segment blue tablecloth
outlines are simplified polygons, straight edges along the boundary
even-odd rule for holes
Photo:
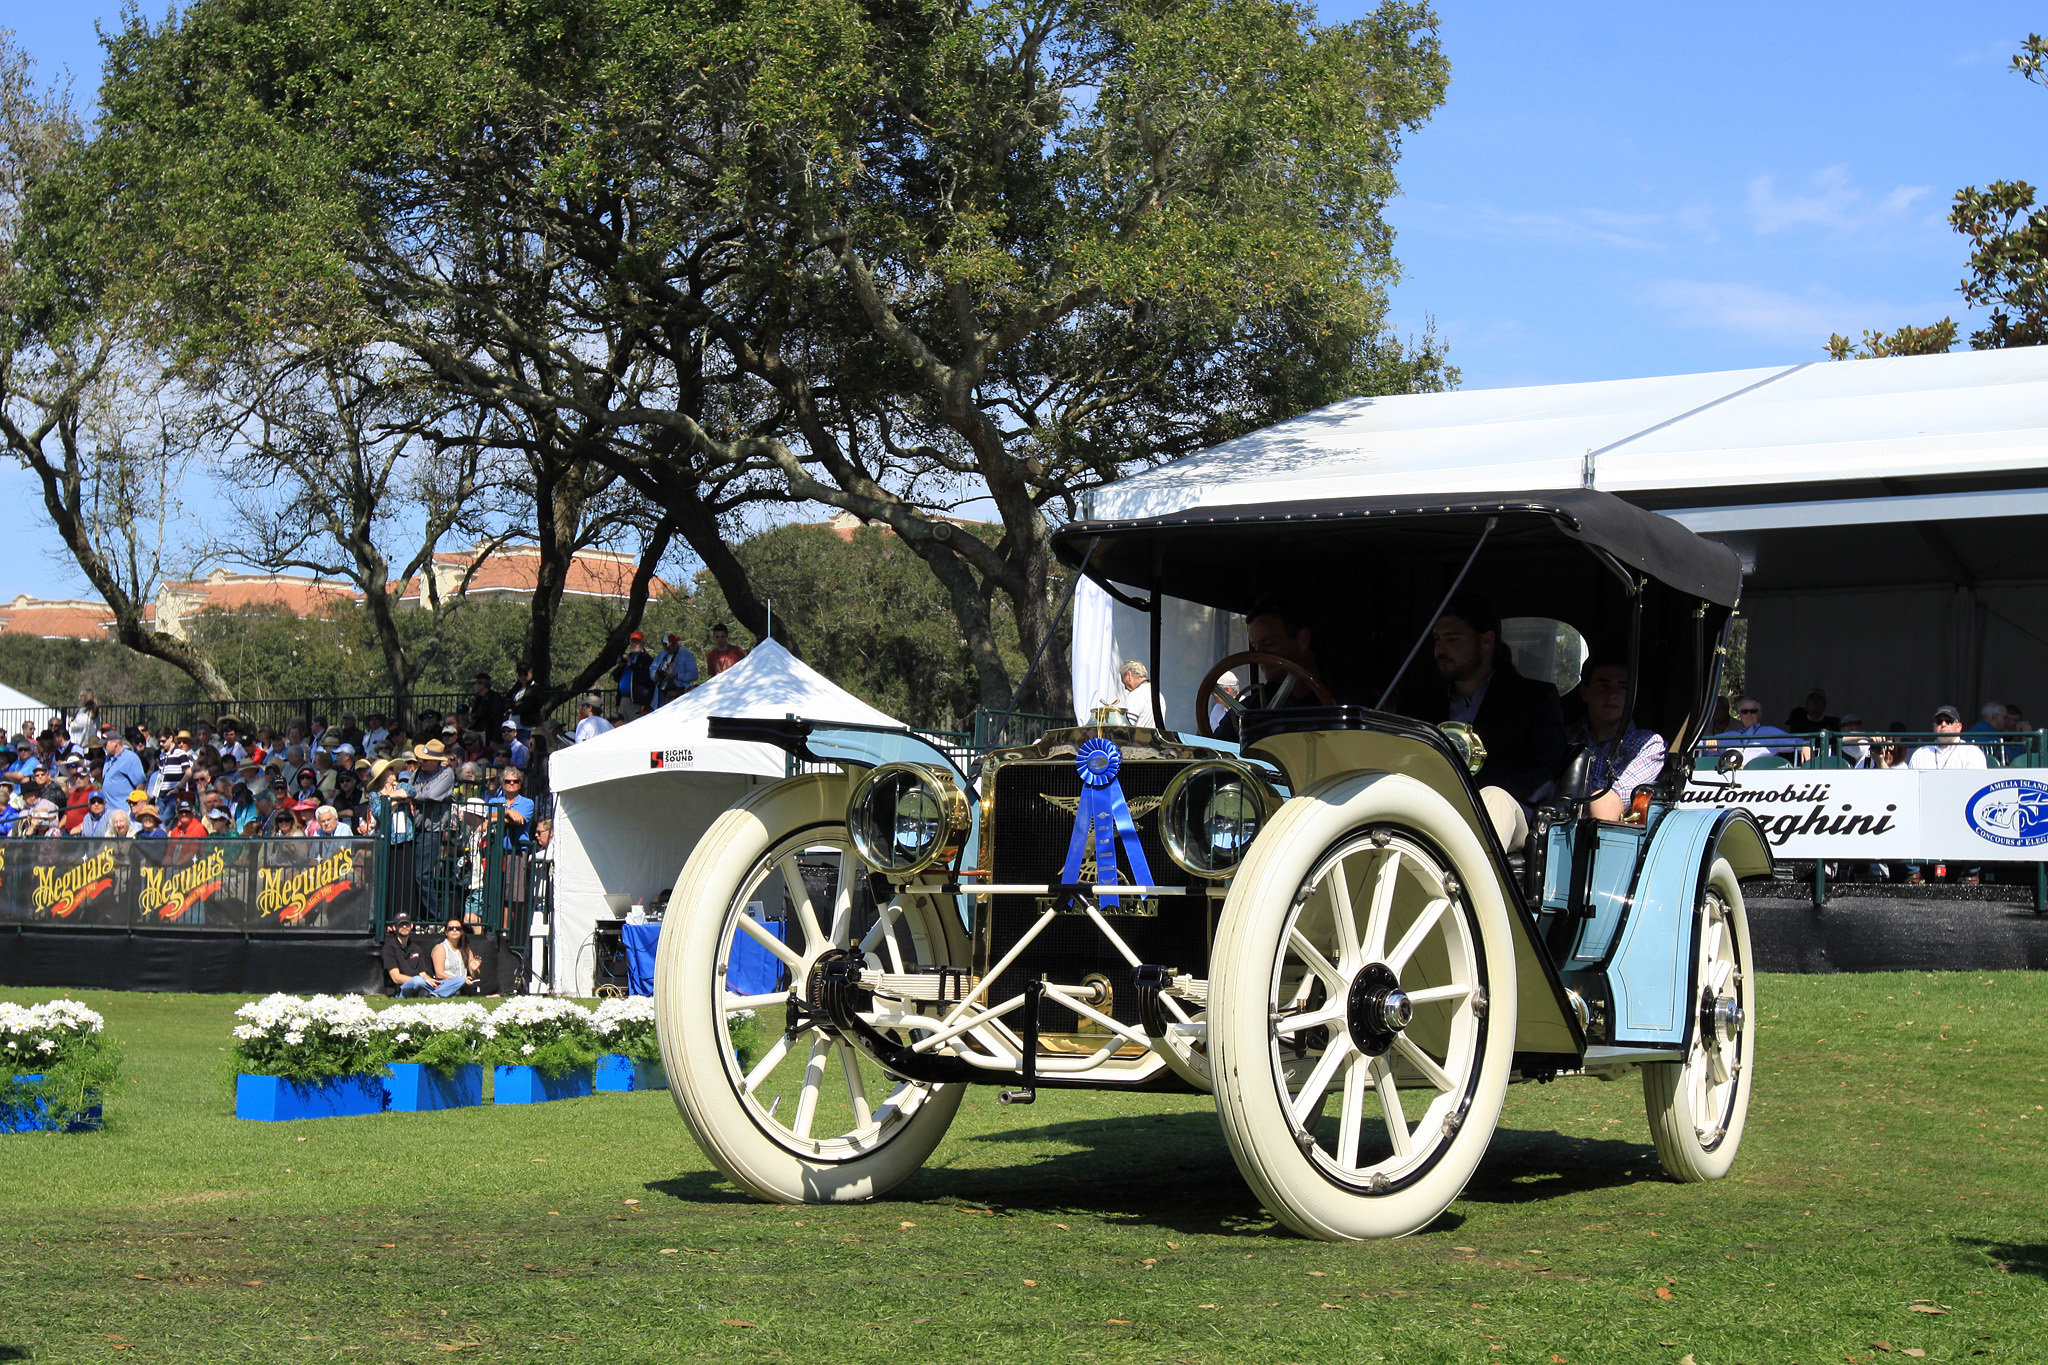
[[[733,934],[727,972],[727,989],[734,994],[743,996],[773,993],[781,988],[784,971],[783,963],[742,929]],[[760,925],[779,940],[785,941],[786,921],[768,921]]]
[[[727,989],[738,995],[768,994],[780,989],[783,963],[743,931],[734,934],[727,973]],[[655,957],[662,925],[658,923],[622,925],[621,936],[627,959],[629,994],[652,996]],[[769,921],[762,926],[778,939],[784,939],[785,921]]]
[[[624,924],[620,931],[627,959],[629,994],[652,996],[655,959],[661,927],[659,923],[644,924]]]

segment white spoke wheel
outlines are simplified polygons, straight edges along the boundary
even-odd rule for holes
[[[1754,1055],[1754,972],[1744,904],[1736,876],[1724,858],[1713,862],[1702,895],[1695,940],[1694,1038],[1684,1063],[1652,1063],[1642,1067],[1649,1127],[1664,1169],[1675,1179],[1687,1182],[1720,1179],[1731,1169],[1743,1134],[1753,1081]]]
[[[844,778],[827,775],[792,779],[753,795],[721,816],[698,844],[675,886],[657,960],[655,998],[662,1057],[679,1110],[706,1155],[738,1186],[759,1198],[779,1202],[852,1202],[881,1196],[918,1170],[946,1131],[965,1091],[960,1085],[927,1085],[891,1079],[806,1006],[808,982],[827,951],[852,951],[885,970],[964,965],[967,943],[949,899],[907,896],[878,902],[844,829]],[[728,979],[737,952],[772,962],[772,980],[734,983]],[[730,1021],[750,1009],[758,1052],[744,1060],[736,1053]]]
[[[1512,1065],[1517,993],[1510,916],[1477,835],[1448,802],[1412,777],[1375,774],[1335,779],[1288,802],[1256,844],[1233,884],[1219,923],[1209,1015],[1219,1113],[1237,1164],[1271,1213],[1304,1235],[1331,1240],[1400,1236],[1422,1228],[1450,1205],[1475,1170],[1496,1125]]]

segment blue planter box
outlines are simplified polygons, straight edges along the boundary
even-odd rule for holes
[[[423,1112],[481,1105],[483,1092],[482,1066],[474,1063],[462,1065],[450,1070],[441,1070],[417,1063],[391,1063],[385,1088],[389,1096],[389,1108],[395,1112]]]
[[[596,1090],[605,1092],[667,1089],[669,1084],[660,1062],[640,1062],[620,1054],[605,1054],[599,1058],[595,1075]]]
[[[57,1131],[56,1125],[48,1116],[47,1103],[38,1097],[30,1105],[20,1108],[0,1109],[0,1132],[17,1132]],[[85,1114],[66,1125],[62,1131],[71,1132],[93,1131],[101,1127],[103,1121],[102,1106],[95,1103]],[[14,1076],[16,1083],[34,1083],[43,1080],[43,1074]]]
[[[591,1069],[577,1070],[550,1077],[529,1066],[499,1066],[493,1068],[493,1096],[495,1104],[530,1104],[562,1099],[585,1097],[594,1094],[594,1078]]]
[[[235,1113],[238,1118],[259,1121],[277,1121],[366,1115],[384,1112],[390,1100],[381,1077],[370,1075],[351,1075],[311,1084],[300,1084],[281,1078],[243,1073],[237,1076]]]

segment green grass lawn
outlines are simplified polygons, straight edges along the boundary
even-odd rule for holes
[[[627,1094],[537,1106],[266,1125],[232,1118],[223,1046],[236,998],[74,992],[104,1013],[127,1062],[101,1134],[0,1136],[0,1360],[442,1360],[784,1359],[825,1363],[998,1360],[1268,1362],[1808,1362],[2048,1359],[2047,975],[1893,975],[1762,978],[1758,1086],[1742,1157],[1726,1182],[1680,1187],[1659,1176],[1637,1084],[1573,1080],[1513,1089],[1490,1155],[1464,1197],[1430,1230],[1397,1242],[1332,1247],[1281,1234],[1245,1189],[1205,1099],[1042,1092],[1036,1107],[1006,1110],[978,1089],[928,1169],[886,1203],[849,1207],[774,1208],[742,1200],[703,1161],[664,1093]],[[61,992],[0,991],[25,1003]]]

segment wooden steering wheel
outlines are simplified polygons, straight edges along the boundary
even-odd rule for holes
[[[1204,738],[1216,738],[1210,716],[1211,697],[1220,702],[1242,722],[1247,713],[1256,709],[1272,709],[1284,704],[1297,682],[1306,687],[1323,706],[1335,705],[1334,696],[1314,672],[1296,662],[1271,653],[1248,651],[1230,655],[1216,662],[1201,681],[1196,701],[1197,733]],[[1249,707],[1215,690],[1223,673],[1241,665],[1273,670],[1284,676],[1277,689],[1262,708]]]

